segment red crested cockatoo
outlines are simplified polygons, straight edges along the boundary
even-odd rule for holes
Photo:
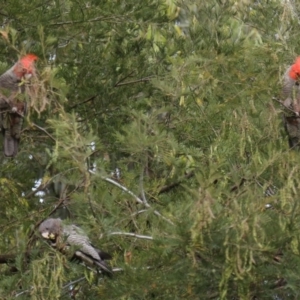
[[[297,57],[297,58],[294,64],[289,67],[286,71],[284,75],[283,82],[283,103],[286,107],[290,108],[298,115],[299,115],[300,109],[300,57]]]
[[[300,116],[299,118],[300,112],[300,57],[297,57],[293,65],[290,66],[286,71],[283,78],[283,91],[282,89],[283,102],[282,100],[283,105],[289,109],[291,113],[294,112],[294,115],[284,115],[285,127],[289,137],[289,144],[291,148],[295,148],[295,147],[299,146],[300,138]]]
[[[38,59],[36,55],[32,54],[27,54],[19,59],[19,61],[13,65],[10,69],[0,76],[0,129],[3,133],[4,139],[4,154],[8,157],[13,157],[17,154],[23,118],[26,112],[26,103],[17,100],[18,91],[22,93],[25,91],[25,86],[20,82],[30,79],[35,73],[35,67],[34,62]],[[5,95],[1,94],[1,90],[5,90]]]

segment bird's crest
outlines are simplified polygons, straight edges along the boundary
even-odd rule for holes
[[[14,68],[13,66],[13,71],[16,76],[21,79],[24,76],[28,75],[33,76],[31,75],[35,73],[34,62],[39,58],[34,54],[28,54],[24,56],[15,64]]]
[[[21,65],[26,69],[30,69],[30,68],[34,62],[35,61],[39,58],[34,54],[28,54],[24,56],[20,59],[20,61]]]
[[[300,57],[297,57],[295,62],[291,67],[289,74],[289,75],[292,79],[297,80],[300,78]]]

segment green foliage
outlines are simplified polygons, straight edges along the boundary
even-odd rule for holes
[[[281,75],[297,54],[299,5],[281,1],[179,1],[150,0],[146,1],[76,1],[10,1],[1,4],[0,67],[2,73],[22,54],[30,52],[39,56],[37,81],[33,82],[26,98],[29,107],[18,155],[14,160],[1,157],[0,184],[1,208],[0,217],[0,298],[43,299],[223,299],[298,299],[298,269],[300,251],[298,189],[299,153],[290,151],[281,121],[281,108],[271,98],[280,95]],[[111,266],[122,269],[109,279],[76,262],[42,242],[36,231],[39,222],[50,215],[65,218],[83,227],[95,246],[112,254]],[[278,193],[266,198],[264,192],[275,185]],[[16,260],[7,264],[1,262],[11,254]],[[115,168],[120,168],[121,176],[117,176]],[[32,191],[34,186],[43,194]]]

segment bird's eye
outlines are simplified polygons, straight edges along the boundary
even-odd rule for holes
[[[294,84],[297,86],[299,86],[299,82],[298,81]]]

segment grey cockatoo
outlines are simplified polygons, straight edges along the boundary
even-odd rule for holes
[[[98,267],[107,275],[113,274],[111,270],[103,259],[111,259],[111,255],[100,250],[94,247],[91,243],[89,239],[82,229],[75,225],[69,225],[63,224],[62,220],[58,218],[49,218],[41,223],[39,227],[39,231],[42,237],[50,241],[52,246],[60,250],[61,251],[66,252],[67,248],[71,248],[75,249],[73,259],[80,260],[90,265],[94,265]]]
[[[285,127],[289,137],[289,144],[292,149],[298,145],[299,145],[300,137],[300,117],[299,119],[300,111],[300,57],[298,57],[293,65],[290,66],[286,71],[283,78],[283,88],[282,93],[284,106],[290,109],[294,112],[294,115],[285,115],[284,118]]]
[[[4,136],[4,152],[5,156],[12,157],[17,154],[21,130],[23,122],[23,117],[26,112],[26,103],[17,100],[16,97],[19,92],[23,93],[25,90],[24,85],[20,85],[23,79],[28,79],[35,74],[35,68],[34,63],[37,59],[37,56],[33,54],[28,54],[24,56],[8,70],[0,76],[0,131],[2,131]]]

